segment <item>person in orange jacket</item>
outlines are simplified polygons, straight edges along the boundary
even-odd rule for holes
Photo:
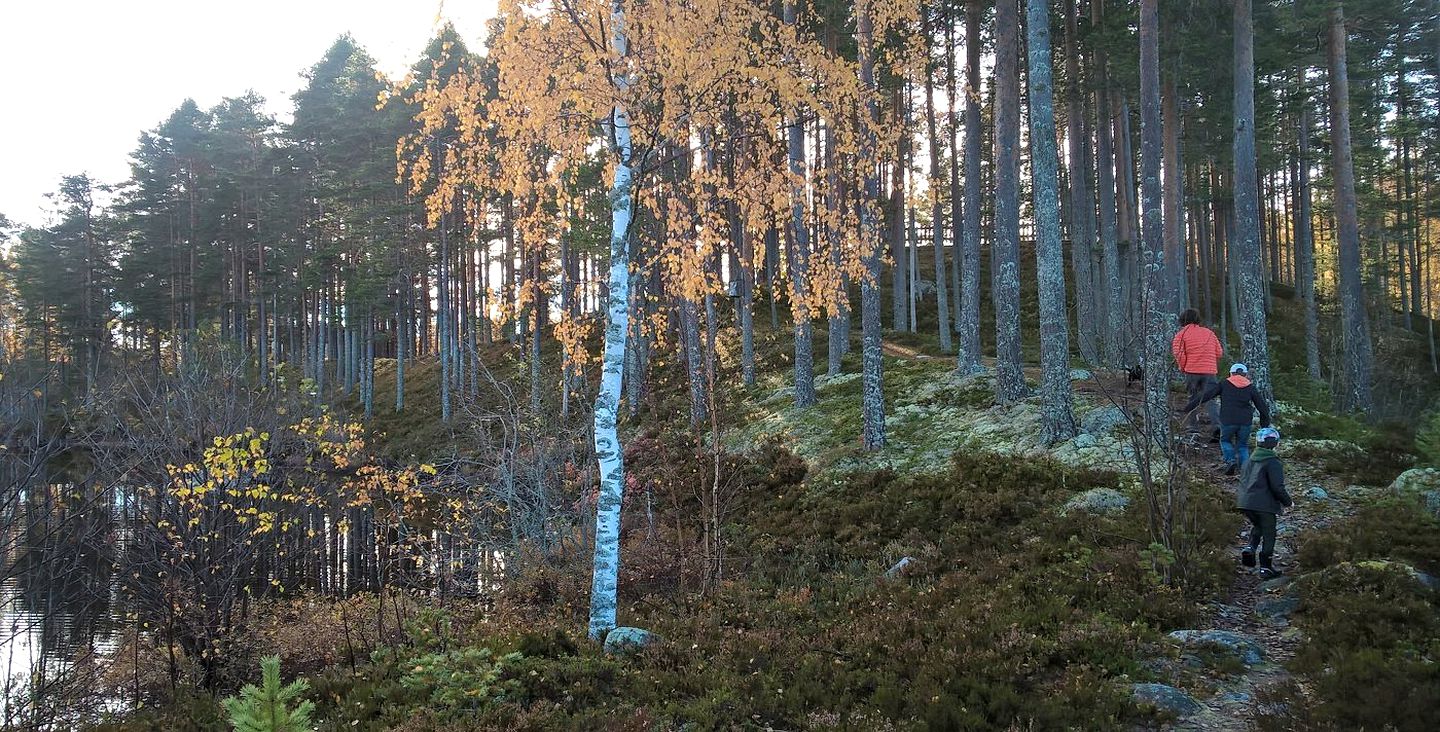
[[[1216,383],[1220,359],[1224,354],[1223,348],[1214,332],[1202,325],[1198,310],[1191,308],[1185,310],[1180,317],[1181,327],[1172,340],[1172,354],[1185,382],[1187,394],[1192,399]],[[1221,426],[1218,403],[1211,401],[1208,405],[1208,411],[1213,429],[1218,430]],[[1198,426],[1198,417],[1194,421]]]

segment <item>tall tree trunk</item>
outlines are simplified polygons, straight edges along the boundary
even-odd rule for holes
[[[1140,65],[1142,217],[1141,244],[1145,275],[1144,317],[1145,421],[1149,446],[1168,456],[1170,445],[1170,411],[1168,396],[1172,365],[1169,349],[1174,310],[1167,293],[1173,288],[1173,278],[1166,264],[1167,250],[1162,216],[1163,194],[1161,187],[1162,158],[1164,143],[1159,65],[1159,33],[1158,0],[1141,0],[1139,24]]]
[[[704,368],[702,358],[700,336],[700,327],[697,303],[681,294],[675,298],[675,304],[680,313],[681,340],[688,374],[690,401],[690,427],[696,428],[708,421]]]
[[[1311,379],[1317,381],[1321,379],[1317,305],[1315,298],[1315,276],[1314,239],[1312,229],[1312,207],[1310,183],[1310,128],[1308,99],[1301,98],[1297,135],[1297,170],[1295,240],[1297,267],[1297,292],[1304,312],[1306,361],[1307,371]],[[1303,86],[1303,71],[1300,79]]]
[[[600,390],[595,405],[594,438],[601,479],[597,507],[594,565],[588,632],[591,639],[599,640],[616,625],[618,571],[619,567],[620,516],[624,485],[623,452],[616,427],[618,406],[622,386],[628,331],[629,260],[628,237],[632,214],[633,182],[630,121],[626,108],[618,102],[612,112],[609,125],[617,158],[610,198],[612,208],[610,285],[607,323]],[[617,98],[624,98],[631,83],[627,68],[628,43],[624,0],[612,0],[611,47],[619,61],[611,79]]]
[[[747,386],[753,386],[755,381],[754,323],[753,312],[754,289],[755,285],[753,239],[746,230],[737,205],[732,203],[731,223],[733,240],[739,255],[740,296],[738,299],[739,317],[742,339],[742,381]]]
[[[1074,437],[1077,431],[1073,411],[1069,363],[1069,339],[1064,255],[1059,212],[1058,157],[1054,111],[1052,59],[1048,0],[1027,0],[1027,13],[1031,163],[1036,231],[1036,252],[1040,325],[1042,373],[1041,394],[1043,400],[1041,435],[1045,444],[1054,444]]]
[[[993,296],[996,326],[996,397],[1002,403],[1012,403],[1028,396],[1022,367],[1020,311],[1019,234],[1019,211],[1018,180],[1019,176],[1020,90],[1018,51],[1020,44],[1019,31],[1018,0],[999,0],[996,13],[995,184],[995,219],[991,263]]]
[[[963,224],[963,189],[960,175],[961,151],[959,133],[961,126],[958,99],[959,90],[958,83],[958,46],[955,40],[955,19],[947,15],[944,19],[945,25],[947,119],[949,124],[948,144],[951,152],[949,163],[949,185],[951,258],[949,291],[952,298],[951,316],[951,328],[957,335],[960,331]]]
[[[874,97],[876,88],[873,65],[874,42],[871,15],[871,0],[856,0],[856,37],[862,86],[868,91],[866,109],[871,129],[864,131],[859,159],[861,165],[866,165],[864,199],[858,203],[866,277],[861,282],[862,336],[862,442],[866,450],[877,450],[885,445],[885,419],[883,395],[883,357],[881,337],[879,278],[883,246],[874,213],[879,204],[880,186],[875,160],[878,145],[874,130],[879,124],[879,113]]]
[[[1126,304],[1123,297],[1120,256],[1117,238],[1118,232],[1116,189],[1113,164],[1114,156],[1112,129],[1111,93],[1108,79],[1107,56],[1103,48],[1097,48],[1094,55],[1097,83],[1096,96],[1097,178],[1099,221],[1099,234],[1103,272],[1095,279],[1105,294],[1100,320],[1103,324],[1103,359],[1107,366],[1116,367],[1122,365]],[[1092,9],[1094,25],[1101,25],[1104,20],[1105,0],[1093,0]]]
[[[893,95],[892,112],[892,124],[899,126],[902,130],[897,143],[895,162],[890,167],[891,178],[890,201],[890,251],[892,262],[892,327],[896,332],[914,330],[909,318],[909,258],[906,246],[905,226],[906,222],[906,170],[908,133],[901,93],[897,90]]]
[[[981,0],[967,0],[965,10],[966,63],[965,106],[963,235],[960,241],[959,265],[961,269],[960,308],[956,318],[960,322],[957,355],[957,372],[963,376],[983,371],[981,360],[980,311],[981,177],[982,137],[980,99],[981,28],[984,9]]]
[[[1182,186],[1183,177],[1180,149],[1182,126],[1177,97],[1176,80],[1177,68],[1169,74],[1162,90],[1164,127],[1164,212],[1164,245],[1167,285],[1164,306],[1173,314],[1177,314],[1190,303],[1187,289]]]
[[[1066,22],[1065,61],[1067,84],[1067,135],[1069,147],[1071,210],[1071,255],[1077,316],[1077,342],[1082,359],[1089,364],[1099,364],[1098,334],[1096,316],[1096,287],[1092,271],[1092,263],[1095,244],[1095,208],[1090,186],[1090,172],[1087,162],[1088,136],[1086,132],[1084,104],[1082,100],[1078,46],[1077,0],[1066,0],[1065,7]]]
[[[839,240],[839,233],[833,223],[841,220],[841,203],[845,197],[839,186],[840,182],[836,167],[839,163],[839,156],[836,152],[833,131],[831,125],[825,125],[824,150],[821,160],[826,170],[826,190],[823,198],[827,214],[824,227],[831,265],[838,271],[843,267],[843,255]],[[850,311],[848,283],[842,274],[840,292],[835,294],[835,307],[828,319],[827,360],[827,375],[838,376],[842,371],[842,359],[849,349],[849,328]]]
[[[1234,0],[1234,182],[1236,213],[1236,238],[1231,242],[1238,302],[1237,318],[1241,332],[1244,358],[1252,379],[1265,399],[1273,401],[1265,306],[1267,288],[1264,281],[1259,236],[1260,225],[1254,125],[1254,80],[1253,25],[1250,0]]]
[[[543,385],[541,363],[542,345],[541,341],[545,319],[546,304],[540,290],[541,273],[541,263],[544,256],[544,241],[533,242],[529,266],[530,308],[532,312],[529,337],[530,406],[533,417],[537,420],[541,418],[543,402]],[[467,339],[467,348],[474,352],[473,331]],[[474,386],[478,393],[478,382]]]
[[[935,262],[934,279],[936,292],[939,344],[942,352],[949,354],[952,348],[952,335],[950,323],[948,283],[944,254],[945,233],[943,200],[941,190],[943,172],[941,139],[939,134],[934,96],[933,65],[925,75],[926,116],[930,165],[930,180],[927,188],[931,199],[931,228]],[[925,8],[925,36],[927,40],[927,57],[933,58],[934,50],[933,46],[934,30],[931,13],[940,12],[938,8]]]
[[[788,262],[792,280],[792,315],[794,319],[794,375],[796,404],[800,407],[809,407],[816,403],[813,362],[813,331],[809,290],[809,262],[810,252],[809,231],[806,221],[806,194],[804,182],[808,175],[805,157],[805,130],[802,113],[797,108],[790,122],[788,134],[790,171],[795,180],[791,193],[792,218],[790,243],[793,248],[789,253]],[[786,0],[784,7],[784,22],[792,27],[797,24],[795,0]]]
[[[1338,407],[1366,414],[1373,407],[1372,392],[1373,357],[1362,279],[1357,204],[1351,142],[1345,20],[1342,3],[1337,3],[1330,13],[1329,39],[1327,51],[1329,83],[1332,160],[1336,203],[1339,285],[1345,380]]]
[[[765,233],[765,268],[769,298],[771,326],[773,330],[779,330],[778,306],[780,294],[777,284],[777,272],[779,264],[779,230],[773,224]]]

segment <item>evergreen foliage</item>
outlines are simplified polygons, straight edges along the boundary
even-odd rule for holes
[[[304,678],[282,686],[280,675],[280,658],[274,655],[261,658],[262,681],[260,686],[246,685],[237,696],[225,699],[223,705],[236,732],[310,732],[315,706],[313,702],[300,699],[310,686]]]

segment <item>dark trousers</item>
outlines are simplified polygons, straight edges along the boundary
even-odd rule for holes
[[[1188,398],[1192,398],[1201,393],[1216,381],[1215,375],[1183,373]],[[1205,406],[1207,412],[1210,417],[1212,427],[1218,427],[1220,423],[1218,398],[1208,402]],[[1190,423],[1199,426],[1199,414],[1190,416]]]
[[[1276,537],[1277,514],[1250,510],[1243,510],[1244,514],[1251,525],[1249,537],[1249,548],[1253,551],[1258,547],[1263,566],[1268,566],[1268,560],[1273,554]]]

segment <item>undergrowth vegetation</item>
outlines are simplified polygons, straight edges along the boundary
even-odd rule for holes
[[[1296,714],[1319,725],[1348,729],[1433,730],[1435,708],[1440,707],[1440,595],[1434,573],[1440,570],[1440,521],[1414,499],[1390,498],[1365,507],[1334,525],[1302,535],[1299,558],[1309,572],[1294,583],[1300,599],[1297,620],[1306,637],[1291,666],[1314,687],[1307,704],[1294,694],[1288,703],[1305,707]],[[1295,727],[1272,723],[1272,729],[1290,729]]]

